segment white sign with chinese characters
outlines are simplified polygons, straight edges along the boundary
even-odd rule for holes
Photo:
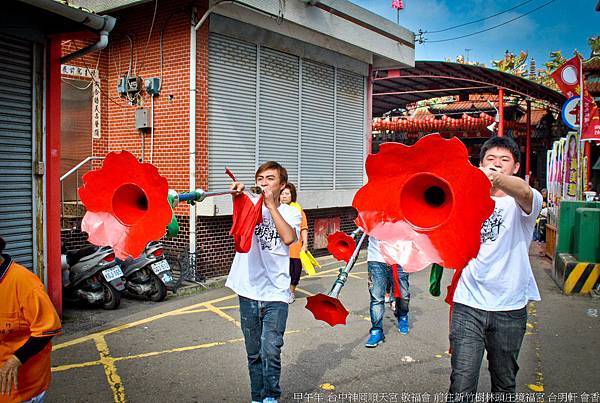
[[[61,74],[78,77],[91,78],[92,80],[92,138],[97,139],[101,138],[101,115],[100,96],[101,92],[99,74],[97,69],[90,69],[82,67],[67,65],[61,65]]]

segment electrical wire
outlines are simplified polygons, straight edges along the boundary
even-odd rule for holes
[[[112,102],[116,105],[120,107],[123,107],[128,105],[123,105],[114,100],[108,93],[104,91],[98,78],[98,82],[90,70],[89,66],[87,64],[83,58],[82,57],[82,62],[84,66],[88,72],[99,91],[107,96],[108,100]]]
[[[526,16],[548,5],[557,0],[550,0],[545,3],[523,14],[509,20],[486,29],[468,34],[455,37],[437,40],[430,40],[424,39],[423,42],[430,43],[434,43],[445,42],[464,38],[476,35],[481,33],[486,32],[499,27],[507,24],[514,21]]]
[[[95,81],[91,80],[90,80],[88,84],[84,87],[80,87],[68,81],[69,80],[76,80],[78,79],[63,77],[61,75],[61,81],[65,83],[78,90],[84,91],[88,89],[93,83]],[[102,52],[102,50],[98,51],[98,56],[96,64],[95,70],[97,73],[98,69],[99,63]],[[86,67],[86,71],[87,71],[89,75],[93,77],[92,73],[89,68]]]
[[[142,61],[140,65],[140,71],[141,71],[145,63],[147,52],[148,47],[153,29],[157,12],[158,4],[158,0],[155,0],[155,4],[153,16],[152,21],[147,40]]]
[[[469,25],[489,19],[503,14],[513,10],[522,6],[535,0],[527,0],[521,3],[520,3],[513,7],[500,12],[480,19],[465,23],[449,27],[444,29],[433,31],[423,31],[424,33],[428,33],[430,34],[443,32],[461,27]]]
[[[128,77],[130,76],[132,72],[133,56],[133,41],[130,35],[129,34],[125,34],[125,35],[128,39],[130,43],[130,57],[128,71],[127,75]]]
[[[75,78],[69,78],[61,77],[61,81],[78,90],[83,91],[87,90],[94,82],[95,81],[90,80],[88,84],[84,87],[80,87],[69,81],[72,80],[82,81]]]
[[[159,91],[163,86],[163,70],[164,54],[163,43],[164,33],[167,27],[170,20],[174,15],[179,13],[184,10],[173,10],[165,20],[162,25],[160,33],[159,42],[160,69],[160,80]]]

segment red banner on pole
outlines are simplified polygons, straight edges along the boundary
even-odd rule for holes
[[[568,98],[579,95],[580,91],[579,74],[580,76],[581,61],[578,55],[576,56],[566,62],[551,74],[552,77],[557,84],[562,93]]]
[[[551,74],[552,77],[557,84],[562,93],[568,98],[579,96],[583,86],[582,104],[583,102],[582,122],[579,122],[580,118],[576,119],[577,124],[581,124],[581,135],[580,140],[600,140],[600,113],[593,98],[586,89],[584,83],[580,83],[581,69],[581,60],[579,56],[576,56],[566,62]],[[575,112],[579,114],[580,104]]]
[[[580,140],[600,140],[600,114],[597,105],[586,89],[584,89],[583,106],[583,120]]]

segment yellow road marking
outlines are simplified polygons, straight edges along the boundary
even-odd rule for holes
[[[179,312],[173,313],[170,315],[168,316],[174,316],[188,314],[197,313],[208,312],[210,311],[206,308],[202,308],[204,309],[193,309]]]
[[[143,358],[151,357],[170,353],[181,352],[194,350],[215,347],[242,342],[244,341],[244,338],[237,338],[219,342],[211,342],[198,345],[188,346],[175,348],[161,351],[144,353],[129,356],[119,357],[115,358],[114,361],[120,361]],[[301,330],[294,330],[290,331],[286,331],[284,334],[286,335],[301,332]]]
[[[57,372],[86,367],[96,365],[102,364],[100,360],[95,360],[97,361],[90,361],[81,363],[73,364],[59,365],[61,366],[52,367],[51,370],[53,372]]]
[[[121,403],[126,401],[125,394],[122,382],[116,370],[116,366],[114,364],[115,360],[111,357],[109,348],[103,336],[97,336],[94,340],[100,356],[100,363],[103,365],[107,380],[113,393],[114,401],[117,403]]]
[[[175,312],[170,315],[170,316],[174,316],[187,314],[198,313],[211,312],[211,310],[207,308],[204,308],[200,309],[193,309],[179,312]],[[238,309],[240,305],[228,305],[226,306],[222,306],[216,307],[219,309],[223,310]]]
[[[215,347],[242,342],[245,340],[242,338],[237,338],[224,341],[212,342],[189,346],[180,347],[161,351],[150,352],[127,356],[113,358],[109,358],[113,363],[115,362],[129,360],[152,357],[164,354],[188,351]],[[52,368],[52,372],[57,372],[86,367],[97,365],[103,365],[105,361],[101,360],[91,361],[80,363],[57,366]],[[285,332],[285,335],[305,332],[306,330],[290,330]]]
[[[222,306],[216,307],[222,310],[238,309],[239,308],[239,304],[237,305]]]
[[[134,359],[151,357],[169,353],[188,351],[208,348],[226,345],[227,344],[235,343],[244,341],[243,337],[238,339],[234,339],[223,342],[211,342],[198,345],[182,347],[172,349],[153,352],[143,353],[135,355],[120,357],[115,358],[114,361],[121,361]]]
[[[298,287],[297,286],[296,291],[298,291],[309,296],[314,296],[315,294],[308,291],[302,288]]]
[[[84,336],[78,338],[54,345],[52,350],[54,351],[94,339],[99,336],[103,336],[141,325],[160,319],[178,314],[182,312],[210,304],[234,298],[236,294],[218,298],[208,301],[191,305],[171,311],[156,315],[136,321],[124,324],[111,328]]]
[[[305,275],[300,278],[302,279],[309,278],[330,277],[332,276],[330,275],[326,275],[335,272],[339,272],[340,269],[344,267],[341,263],[339,266],[334,268],[321,271],[320,271],[313,275]],[[358,262],[354,265],[354,269],[355,268],[359,266],[367,264],[367,261],[360,261],[362,262]],[[353,274],[360,274],[365,273],[367,272],[353,272]]]
[[[208,304],[205,304],[208,310],[229,321],[233,323],[238,327],[242,327],[241,326],[240,322],[235,319],[231,316],[226,313],[222,310],[218,308],[211,304],[206,303]]]
[[[534,337],[535,342],[536,370],[536,384],[528,384],[529,389],[536,392],[544,392],[544,378],[542,370],[541,345],[540,338],[538,334],[537,319],[537,308],[535,302],[531,302],[528,309],[529,319],[532,326],[532,332],[526,332],[534,335],[538,335],[538,337]]]

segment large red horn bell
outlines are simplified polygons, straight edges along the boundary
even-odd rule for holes
[[[356,224],[378,240],[387,264],[399,264],[408,272],[421,270],[433,262],[448,268],[462,269],[478,253],[480,245],[480,232],[482,224],[492,214],[494,203],[490,196],[491,183],[481,171],[470,164],[466,147],[457,137],[445,140],[437,133],[422,138],[412,146],[395,143],[383,143],[378,153],[369,155],[366,162],[368,181],[356,194],[352,205],[358,212]]]
[[[168,192],[167,180],[159,174],[157,168],[147,163],[141,163],[128,151],[109,153],[105,159],[102,168],[89,172],[83,176],[83,184],[78,190],[80,198],[87,211],[82,222],[81,229],[89,234],[88,241],[99,246],[111,245],[117,257],[124,259],[130,256],[136,257],[140,255],[149,241],[157,240],[165,235],[166,227],[172,219],[172,212],[167,198]]]
[[[338,260],[348,262],[351,257],[354,250],[356,246],[356,242],[352,237],[341,231],[338,231],[328,236],[328,241],[327,248],[330,253]]]

